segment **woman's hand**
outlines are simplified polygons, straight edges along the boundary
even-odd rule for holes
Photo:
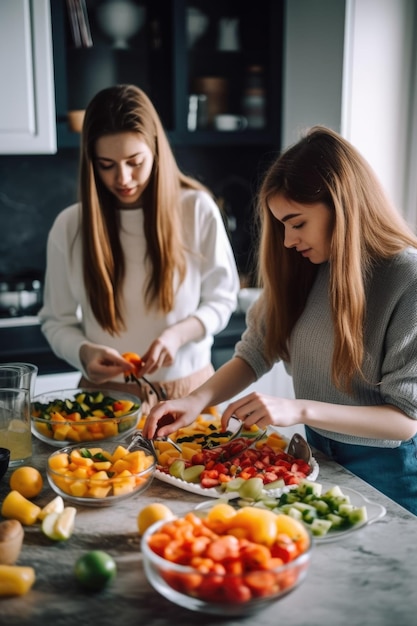
[[[178,350],[184,345],[192,341],[197,341],[203,338],[205,334],[205,330],[200,320],[194,316],[190,316],[185,319],[164,330],[158,338],[153,341],[147,351],[142,355],[143,365],[142,375],[149,373],[152,374],[163,367],[169,367],[174,363]]]
[[[174,362],[177,352],[181,345],[175,333],[173,332],[164,331],[163,335],[152,342],[149,348],[142,356],[142,362],[143,366],[141,372],[142,375],[151,374],[163,367],[170,367]]]
[[[92,383],[101,384],[113,379],[119,375],[134,368],[128,361],[127,361],[114,349],[104,346],[85,342],[80,349],[80,358],[87,377]]]
[[[226,429],[229,421],[232,415],[236,416],[248,428],[255,424],[259,427],[263,428],[269,425],[273,425],[283,427],[293,426],[300,423],[299,405],[296,400],[288,399],[265,395],[257,392],[253,392],[229,404],[222,416],[222,427]]]
[[[204,408],[197,399],[190,396],[183,398],[161,402],[156,405],[150,410],[142,430],[143,436],[152,440],[155,436],[162,437],[167,436],[181,428],[189,425],[194,421]]]

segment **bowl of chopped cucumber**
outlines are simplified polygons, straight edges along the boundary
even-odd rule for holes
[[[76,443],[114,441],[122,439],[135,430],[141,415],[141,400],[133,394],[112,390],[90,389],[64,389],[38,395],[33,398],[31,409],[31,426],[33,435],[45,443],[58,447],[63,447]]]
[[[238,508],[251,506],[261,509],[265,509],[277,514],[284,514],[300,522],[309,529],[316,543],[332,541],[342,538],[346,535],[380,519],[386,514],[385,507],[378,503],[370,500],[355,490],[337,485],[326,485],[306,479],[301,481],[295,486],[277,496],[268,494],[261,490],[257,484],[258,478],[252,478],[247,480],[238,493],[239,497],[233,500],[233,507]],[[207,503],[202,503],[195,508],[202,511],[208,507]]]

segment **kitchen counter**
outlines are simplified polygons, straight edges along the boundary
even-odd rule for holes
[[[74,369],[64,361],[55,356],[44,336],[41,330],[39,319],[35,316],[22,316],[24,317],[5,318],[0,320],[0,363],[16,361],[20,361],[33,363],[39,367],[39,375],[53,374],[64,372],[74,371]]]
[[[241,622],[251,625],[275,626],[278,622],[290,626],[383,626],[413,624],[417,611],[417,597],[415,590],[417,566],[416,517],[338,465],[317,452],[316,457],[320,467],[318,482],[351,488],[386,507],[386,516],[371,525],[365,526],[339,540],[314,546],[311,565],[305,580],[295,591],[256,615],[243,620],[238,618],[224,619],[192,612],[172,604],[153,590],[146,580],[142,564],[136,522],[138,512],[147,502],[164,501],[177,514],[183,513],[202,500],[199,496],[174,488],[156,479],[145,493],[122,502],[116,507],[100,508],[78,508],[75,531],[67,542],[51,542],[42,534],[38,525],[26,527],[24,545],[18,564],[34,566],[37,578],[34,587],[25,597],[0,598],[1,623],[13,626],[52,624],[59,626],[89,625],[158,626],[177,624],[192,626],[196,624],[235,626]],[[102,592],[85,592],[78,587],[73,574],[74,563],[82,553],[94,549],[103,549],[115,558],[119,570],[116,579]],[[45,481],[44,489],[36,501],[43,507],[54,495],[47,484],[44,468],[47,456],[53,449],[35,439],[33,464],[42,470]],[[10,470],[0,484],[0,502],[8,492]]]

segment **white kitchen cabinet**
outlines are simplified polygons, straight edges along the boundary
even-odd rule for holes
[[[317,124],[325,125],[339,132],[355,145],[372,166],[395,205],[404,212],[411,224],[417,226],[416,145],[413,139],[417,132],[416,98],[417,90],[416,48],[417,34],[417,3],[413,0],[285,0],[285,49],[283,71],[283,103],[282,148],[297,142],[304,130]]]
[[[54,154],[57,150],[55,112],[51,21],[49,0],[0,0],[0,83],[1,87],[0,106],[0,154]]]

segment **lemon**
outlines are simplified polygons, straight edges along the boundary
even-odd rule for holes
[[[11,474],[9,484],[11,489],[17,491],[26,498],[32,498],[38,496],[43,487],[43,480],[41,474],[36,468],[28,466],[22,466],[18,468]]]
[[[142,508],[139,513],[137,519],[137,523],[139,534],[143,535],[147,529],[154,523],[158,521],[165,520],[169,520],[174,518],[174,515],[169,507],[162,503],[152,503]]]
[[[45,505],[41,510],[37,518],[42,521],[45,517],[51,513],[62,513],[64,509],[64,502],[61,496],[58,495],[52,500]]]

